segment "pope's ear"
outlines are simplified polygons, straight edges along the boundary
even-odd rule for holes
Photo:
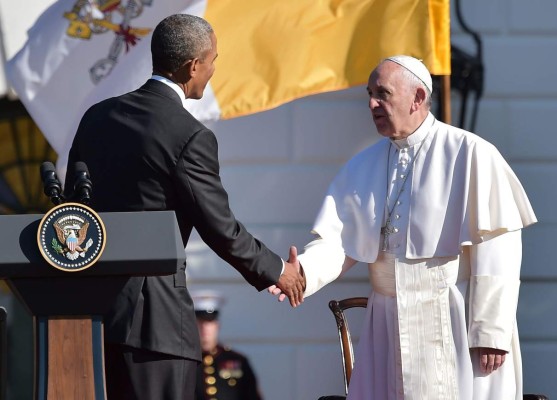
[[[415,98],[414,100],[414,104],[418,106],[423,104],[425,102],[426,96],[426,92],[422,87],[418,87],[416,90]]]

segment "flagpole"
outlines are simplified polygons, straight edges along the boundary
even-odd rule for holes
[[[440,75],[440,80],[441,86],[440,84],[441,93],[440,98],[441,109],[440,116],[442,121],[448,124],[452,123],[451,122],[451,85],[450,81],[451,75]]]

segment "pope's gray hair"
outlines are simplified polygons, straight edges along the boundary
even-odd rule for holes
[[[185,14],[176,14],[165,18],[157,25],[153,33],[151,41],[151,48],[153,68],[167,72],[172,73],[179,69],[187,60],[198,58],[203,59],[212,46],[211,37],[213,30],[210,24],[205,20],[196,16]]]
[[[402,67],[399,70],[402,76],[404,81],[413,89],[420,87],[424,90],[426,94],[425,103],[428,107],[431,107],[432,101],[432,94],[428,87],[426,86],[424,82],[406,68]]]

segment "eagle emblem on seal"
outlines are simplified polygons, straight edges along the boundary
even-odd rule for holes
[[[83,244],[86,240],[89,223],[81,217],[77,215],[69,215],[61,218],[59,220],[55,221],[53,225],[56,231],[56,238],[52,238],[52,246],[55,251],[70,260],[75,260],[79,257],[85,257],[86,251],[93,245],[93,241],[90,237],[83,246]]]

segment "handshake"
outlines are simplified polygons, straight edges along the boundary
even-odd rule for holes
[[[267,289],[270,294],[277,296],[279,301],[282,302],[287,296],[292,307],[298,307],[303,301],[304,292],[306,287],[306,282],[303,270],[297,258],[297,250],[295,246],[291,246],[289,252],[289,259],[284,264],[284,270],[279,279],[276,285],[272,285]]]

